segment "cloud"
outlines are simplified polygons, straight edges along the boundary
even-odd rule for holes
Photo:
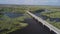
[[[59,6],[60,0],[0,0],[0,4],[20,4],[31,5],[54,5],[58,4]]]
[[[19,2],[19,0],[0,0],[0,4],[18,4]]]
[[[52,4],[58,3],[58,0],[27,0],[26,2],[26,0],[22,3],[24,4],[28,4],[32,5],[30,4],[35,5],[44,5],[47,4],[45,5]]]

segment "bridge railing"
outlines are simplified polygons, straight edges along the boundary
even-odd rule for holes
[[[58,34],[60,34],[60,29],[57,28],[50,24],[46,21],[39,17],[28,11],[26,12],[35,19],[40,22],[47,27],[52,31],[53,31]]]

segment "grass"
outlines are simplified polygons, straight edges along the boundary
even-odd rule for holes
[[[48,17],[52,18],[60,18],[60,11],[52,11],[50,12],[42,12],[41,14]],[[59,30],[60,28],[60,22],[53,21],[52,23],[49,19],[49,18],[46,20],[51,24],[58,28]]]
[[[54,23],[50,23],[53,25],[59,29],[60,29],[60,22],[56,22]]]
[[[49,17],[56,18],[60,18],[60,11],[54,11],[56,12],[51,11],[53,12],[42,12],[42,15],[45,15]]]
[[[60,22],[52,22],[48,20],[45,20],[57,28],[60,29]]]
[[[0,15],[0,18],[3,18],[3,20],[0,20],[0,32],[1,30],[0,34],[7,34],[11,32],[15,31],[19,29],[21,29],[29,25],[26,23],[24,23],[24,20],[26,16],[22,16],[14,18],[10,18],[10,17],[4,15]],[[23,8],[12,8],[8,7],[10,8],[5,7],[3,8],[1,8],[0,11],[3,12],[13,12],[21,14],[21,13],[24,14],[25,14],[25,9]]]
[[[24,21],[24,16],[19,17],[15,18],[10,18],[7,16],[3,16],[5,17],[1,17],[5,19],[4,20],[0,20],[0,30],[8,29],[7,30],[9,31],[2,31],[2,34],[5,33],[3,34],[7,33],[6,34],[10,32],[16,31],[17,29],[21,29],[27,26],[28,24],[20,21]],[[1,34],[1,31],[0,33]]]

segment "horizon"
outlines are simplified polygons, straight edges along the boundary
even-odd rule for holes
[[[0,4],[11,4],[22,5],[47,5],[56,6],[60,6],[59,2],[60,4],[60,0],[0,0]]]

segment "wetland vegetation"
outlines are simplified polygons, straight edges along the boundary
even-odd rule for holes
[[[12,8],[8,7],[3,7],[1,8],[0,6],[0,34],[7,34],[14,31],[18,29],[21,29],[27,26],[28,24],[24,22],[24,20],[26,16],[23,14],[25,14],[24,10],[26,9],[22,8],[14,8],[10,7]]]
[[[38,16],[39,16],[53,25],[60,29],[60,8],[55,7],[51,6],[36,6],[32,5],[34,6],[26,5],[28,6],[24,5],[16,5],[8,6],[0,5],[0,34],[7,34],[11,32],[18,30],[16,29],[21,29],[28,26],[28,24],[24,22],[24,18],[25,19],[29,17],[32,18],[28,15],[27,17],[26,15],[26,13],[27,15],[26,10],[30,10],[32,13],[36,14],[36,12]],[[49,11],[44,11],[47,10]],[[51,20],[52,20],[52,21],[51,22]]]

